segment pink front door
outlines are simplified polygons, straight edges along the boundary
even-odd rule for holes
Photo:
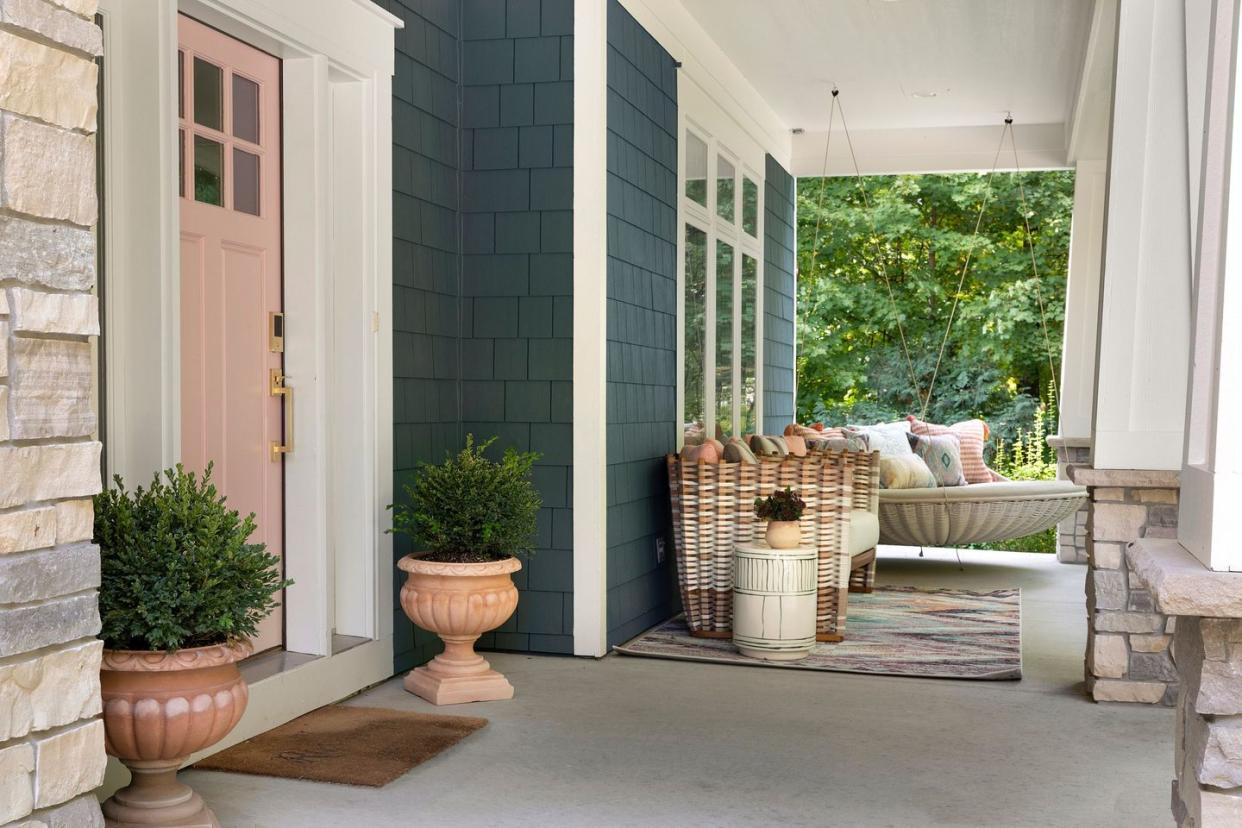
[[[270,553],[284,556],[283,454],[278,448],[293,436],[282,434],[283,397],[273,393],[273,383],[282,381],[282,344],[272,334],[282,308],[280,60],[182,15],[179,19],[180,260],[181,414],[181,456],[186,468],[200,470],[213,461],[215,484],[241,514],[254,513],[257,527],[250,541],[265,543]],[[283,612],[279,609],[262,624],[255,642],[256,651],[283,645]]]

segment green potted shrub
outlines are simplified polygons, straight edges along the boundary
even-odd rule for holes
[[[133,780],[102,805],[110,824],[215,824],[214,817],[198,795],[175,779],[184,758],[217,742],[237,724],[249,696],[236,662],[249,655],[257,624],[275,607],[274,593],[291,584],[278,574],[279,559],[267,553],[264,545],[247,542],[255,527],[253,514],[244,518],[228,506],[211,481],[211,465],[200,478],[179,466],[154,477],[149,487],[128,491],[118,476],[115,487],[95,497],[94,539],[101,551],[100,611],[104,644],[101,683],[107,750],[131,768]]]
[[[765,538],[767,544],[774,549],[796,548],[800,542],[800,534],[799,521],[805,510],[806,504],[792,488],[786,487],[785,491],[777,491],[765,498],[755,498],[755,516],[767,523]]]
[[[508,680],[473,650],[479,636],[502,625],[515,611],[519,596],[511,575],[522,567],[519,559],[531,553],[541,499],[529,476],[538,454],[507,449],[500,461],[490,460],[485,453],[496,438],[477,445],[470,434],[462,451],[437,465],[421,464],[415,483],[404,487],[409,503],[394,506],[393,532],[411,537],[427,551],[402,557],[397,566],[408,574],[399,596],[403,609],[415,624],[440,636],[446,649],[428,664],[412,670],[403,681],[407,690],[435,704],[450,704],[511,698],[514,691]]]

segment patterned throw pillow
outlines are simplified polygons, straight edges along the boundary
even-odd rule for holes
[[[723,461],[729,463],[748,463],[753,464],[758,463],[758,460],[747,444],[737,437],[733,437],[724,445]]]
[[[961,486],[967,483],[962,467],[960,439],[955,433],[935,436],[922,436],[911,433],[908,437],[914,454],[924,461],[934,476],[938,486]]]
[[[841,436],[824,437],[807,441],[808,450],[812,452],[836,451],[870,452],[867,434],[853,433],[845,434],[843,431]]]
[[[757,457],[782,458],[788,456],[789,452],[788,448],[783,437],[762,435],[755,434],[750,437],[750,447]]]
[[[924,460],[911,453],[903,456],[880,456],[880,487],[886,489],[936,488],[936,480]]]
[[[846,426],[846,433],[862,433],[867,435],[869,445],[871,450],[878,450],[882,456],[905,456],[913,453],[906,435],[910,432],[910,424],[904,420],[899,422],[879,424],[868,426]]]
[[[910,415],[909,419],[912,433],[923,436],[937,436],[951,433],[957,435],[960,441],[960,450],[963,472],[968,484],[993,482],[993,474],[984,462],[983,451],[988,432],[986,424],[978,419],[960,422],[950,426],[926,423]]]

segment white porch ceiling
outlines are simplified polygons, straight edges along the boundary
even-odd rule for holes
[[[797,175],[817,175],[822,168],[831,87],[838,86],[863,172],[928,171],[990,167],[1006,111],[1013,113],[1022,166],[1064,167],[1077,100],[1107,101],[1107,77],[1094,79],[1105,84],[1104,94],[1079,95],[1097,0],[722,0],[680,0],[789,128],[805,130],[793,139],[793,171]],[[837,174],[853,172],[847,151],[835,132],[828,169]]]

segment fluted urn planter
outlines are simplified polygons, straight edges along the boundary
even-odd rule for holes
[[[162,826],[180,828],[218,828],[218,821],[199,795],[175,777],[184,758],[219,741],[237,724],[246,707],[249,692],[236,664],[252,652],[248,642],[170,651],[104,650],[101,671],[101,687],[107,752],[121,760],[132,771],[132,783],[102,804],[108,828],[139,826]]]
[[[399,594],[405,614],[417,625],[436,634],[444,641],[445,650],[426,665],[415,668],[405,677],[404,686],[408,691],[438,705],[511,699],[515,690],[507,679],[473,650],[480,635],[501,626],[515,612],[519,594],[510,577],[522,567],[516,558],[476,563],[448,563],[429,561],[410,555],[402,558],[397,565],[409,575]]]

